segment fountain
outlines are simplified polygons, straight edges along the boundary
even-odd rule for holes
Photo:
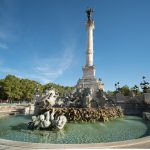
[[[28,123],[28,128],[31,129],[35,129],[54,128],[62,129],[68,120],[68,122],[82,122],[84,121],[87,122],[91,122],[102,121],[104,122],[115,119],[118,117],[123,117],[123,113],[121,107],[112,105],[113,104],[107,103],[107,99],[104,95],[102,91],[97,92],[95,97],[90,96],[92,95],[91,90],[87,88],[83,89],[79,92],[80,91],[77,91],[73,93],[68,93],[68,96],[60,97],[58,93],[57,92],[56,93],[54,88],[44,91],[41,95],[41,97],[33,96],[38,98],[35,101],[35,113],[34,111],[35,116],[32,116],[32,121]],[[103,102],[103,104],[99,102],[103,98],[105,102]],[[96,102],[97,105],[92,105],[93,102]],[[69,104],[66,104],[66,98],[67,99],[67,103]],[[40,94],[35,93],[38,95]]]
[[[86,11],[88,19],[86,23],[87,37],[86,64],[83,68],[83,75],[82,79],[79,79],[75,88],[72,92],[66,93],[62,96],[52,87],[49,89],[47,89],[41,94],[38,93],[38,89],[36,90],[35,95],[33,99],[33,104],[25,108],[24,115],[20,115],[5,117],[0,119],[0,138],[9,140],[36,143],[64,144],[82,144],[110,142],[122,141],[140,138],[150,135],[150,123],[145,121],[141,117],[133,116],[124,116],[122,108],[113,101],[106,96],[104,90],[104,85],[101,79],[97,80],[95,77],[96,68],[93,64],[93,36],[94,22],[92,18],[93,9],[89,9]],[[28,144],[32,147],[33,145]]]

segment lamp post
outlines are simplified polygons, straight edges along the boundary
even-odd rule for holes
[[[149,81],[148,83],[145,79],[147,78],[144,76],[142,77],[143,81],[143,82],[140,83],[140,85],[143,91],[143,93],[147,93],[147,89],[149,88]]]
[[[118,81],[116,84],[115,82],[115,87],[116,91],[119,91],[120,87],[120,83]]]

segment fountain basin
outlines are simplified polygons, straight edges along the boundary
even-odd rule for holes
[[[76,123],[72,122],[73,123],[67,123],[64,129],[59,131],[58,130],[46,131],[42,131],[36,130],[32,131],[27,129],[27,123],[31,120],[30,116],[16,115],[18,116],[13,116],[5,117],[0,119],[0,138],[3,139],[17,141],[29,142],[36,143],[40,143],[61,144],[84,144],[103,143],[119,141],[123,141],[140,138],[143,137],[150,135],[149,123],[146,123],[142,118],[134,116],[125,116],[125,118],[118,118],[112,121],[104,123],[100,122],[90,123],[80,122]]]

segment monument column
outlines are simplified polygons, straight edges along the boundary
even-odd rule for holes
[[[93,92],[92,96],[94,96],[94,95],[99,89],[103,89],[104,86],[103,85],[99,80],[97,80],[95,76],[96,68],[93,62],[93,34],[94,26],[94,22],[92,18],[93,10],[91,9],[87,9],[86,12],[87,16],[86,25],[86,63],[82,68],[83,74],[82,79],[79,79],[77,84],[76,87],[79,90],[87,88],[90,88]]]
[[[93,33],[94,25],[94,21],[90,19],[91,20],[88,19],[86,23],[86,30],[87,34],[86,45],[86,65],[87,67],[92,66],[93,66]]]
[[[92,9],[88,9],[86,12],[87,14],[87,18],[88,18],[86,22],[86,63],[84,67],[82,68],[83,72],[83,79],[94,79],[95,77],[95,66],[93,64],[93,36],[94,22],[92,18],[93,9],[92,11]]]

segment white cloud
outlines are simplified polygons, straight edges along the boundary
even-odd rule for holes
[[[0,41],[0,48],[3,49],[8,49],[8,47],[6,43],[1,43]]]
[[[36,76],[33,77],[36,78],[37,78],[43,82],[46,83],[54,80],[61,76],[67,69],[69,69],[73,62],[73,50],[74,52],[73,48],[67,48],[64,52],[63,56],[53,59],[49,58],[50,59],[46,58],[40,58],[36,60],[35,67]]]
[[[2,73],[5,75],[9,74],[13,74],[21,78],[26,78],[34,80],[39,81],[44,84],[49,82],[53,82],[56,79],[63,75],[66,70],[70,68],[71,65],[72,67],[73,61],[73,55],[74,49],[73,47],[71,48],[67,48],[64,52],[62,56],[58,56],[57,58],[49,58],[51,57],[44,58],[40,58],[40,57],[33,61],[28,63],[32,64],[32,67],[28,69],[28,73],[26,70],[18,70],[7,67],[4,67],[4,64],[0,64],[0,73]]]
[[[52,57],[48,56],[45,58],[41,58],[40,56],[35,60],[28,60],[29,65],[30,63],[28,70],[25,70],[25,68],[19,69],[22,67],[20,66],[19,65],[20,68],[13,69],[12,67],[8,66],[5,64],[0,62],[0,73],[2,73],[4,75],[9,74],[13,74],[19,77],[27,78],[39,81],[43,83],[51,82],[63,75],[66,70],[69,69],[73,62],[73,58],[74,46],[75,42],[73,40],[73,43],[66,41],[70,44],[68,45],[74,45],[64,50],[64,53],[55,58],[50,58]],[[0,19],[2,23],[0,25],[0,40],[5,42],[0,42],[0,48],[5,49],[9,48],[9,42],[11,42],[18,38],[19,36],[19,32],[15,32],[21,30],[20,26],[19,26],[16,24],[20,22],[16,19],[15,18],[15,10],[15,6],[14,2],[12,2],[11,9],[6,7],[9,7],[6,0],[5,4],[4,4],[7,9],[3,9],[2,10],[3,6],[0,6],[0,11],[2,15],[0,16],[1,18]]]

